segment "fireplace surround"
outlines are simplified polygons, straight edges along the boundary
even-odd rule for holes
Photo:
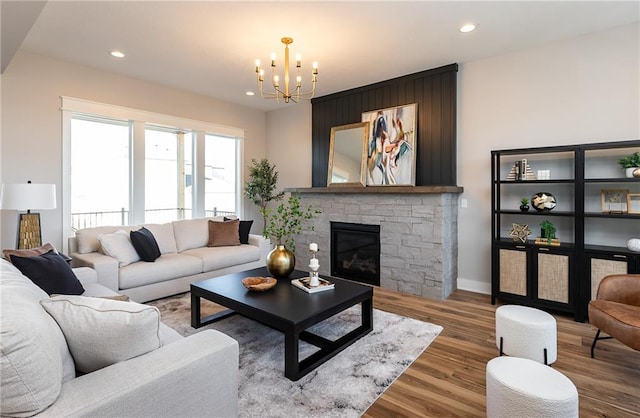
[[[310,255],[303,250],[312,242],[316,242],[319,247],[320,274],[331,275],[331,222],[354,223],[380,226],[380,287],[426,297],[444,299],[456,288],[458,238],[457,227],[458,195],[464,190],[460,186],[387,186],[383,187],[330,187],[292,188],[285,191],[299,194],[302,208],[311,205],[322,212],[314,218],[314,231],[304,231],[297,239],[297,260],[306,260]]]

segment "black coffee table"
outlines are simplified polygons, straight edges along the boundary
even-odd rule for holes
[[[345,280],[324,277],[335,283],[335,289],[309,294],[293,286],[290,281],[295,278],[308,277],[308,272],[295,270],[288,279],[279,279],[275,287],[265,292],[248,291],[242,284],[241,280],[246,277],[257,276],[270,276],[265,267],[191,283],[191,324],[195,329],[236,313],[285,333],[285,376],[291,380],[296,381],[340,352],[373,329],[372,287]],[[362,312],[360,326],[334,341],[325,338],[306,331],[310,327],[360,302]],[[226,307],[231,310],[201,318],[201,297]],[[299,340],[309,343],[321,349],[301,361],[299,359]]]

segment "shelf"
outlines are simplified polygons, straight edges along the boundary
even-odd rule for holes
[[[626,247],[609,246],[597,245],[591,245],[585,244],[584,247],[585,251],[600,252],[608,253],[612,255],[617,254],[621,254],[626,256],[629,255],[639,255],[640,253],[631,251]]]
[[[575,243],[569,242],[561,242],[559,246],[555,245],[543,245],[535,244],[535,239],[528,239],[526,243],[522,243],[521,241],[515,241],[509,237],[500,237],[496,242],[497,245],[506,246],[517,246],[529,248],[535,248],[562,249],[566,249],[568,250],[575,249]]]
[[[584,215],[585,218],[605,218],[626,219],[640,219],[640,214],[615,213],[590,212],[585,212]]]
[[[541,212],[533,211],[523,212],[519,210],[496,210],[495,213],[505,215],[507,214],[512,215],[537,216],[555,216],[574,217],[576,212],[562,211],[555,211],[555,210],[547,212]]]
[[[636,178],[628,178],[624,177],[626,178],[601,178],[585,179],[584,182],[587,183],[637,183],[640,187],[640,179]]]
[[[576,182],[572,179],[551,179],[549,180],[499,180],[498,183],[501,184],[516,184],[520,185],[525,184],[571,184]]]

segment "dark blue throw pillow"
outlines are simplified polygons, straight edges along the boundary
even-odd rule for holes
[[[141,260],[148,262],[153,262],[162,255],[156,240],[152,233],[147,228],[143,227],[139,231],[130,231],[130,237],[132,244],[139,256]]]
[[[241,244],[248,244],[248,239],[251,227],[252,227],[253,220],[241,220],[239,224],[239,239]],[[224,221],[233,220],[230,218],[224,217]]]
[[[52,250],[39,256],[24,257],[13,255],[10,256],[12,264],[18,268],[23,274],[49,295],[56,294],[77,295],[81,295],[85,290],[80,282],[71,269],[66,261],[57,253]]]

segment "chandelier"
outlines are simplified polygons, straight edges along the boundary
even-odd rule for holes
[[[275,98],[279,103],[282,98],[286,104],[291,100],[296,103],[301,99],[310,99],[314,96],[316,87],[318,70],[316,61],[313,65],[311,83],[311,91],[302,93],[301,58],[300,54],[296,54],[296,79],[295,89],[290,90],[289,85],[290,80],[289,71],[289,45],[293,43],[293,39],[289,37],[284,37],[280,40],[285,46],[284,71],[284,82],[281,87],[279,76],[276,73],[275,52],[271,56],[272,81],[273,91],[264,91],[263,87],[264,75],[264,69],[260,67],[260,60],[256,60],[256,65],[255,69],[257,78],[257,85],[262,97],[271,99]]]

